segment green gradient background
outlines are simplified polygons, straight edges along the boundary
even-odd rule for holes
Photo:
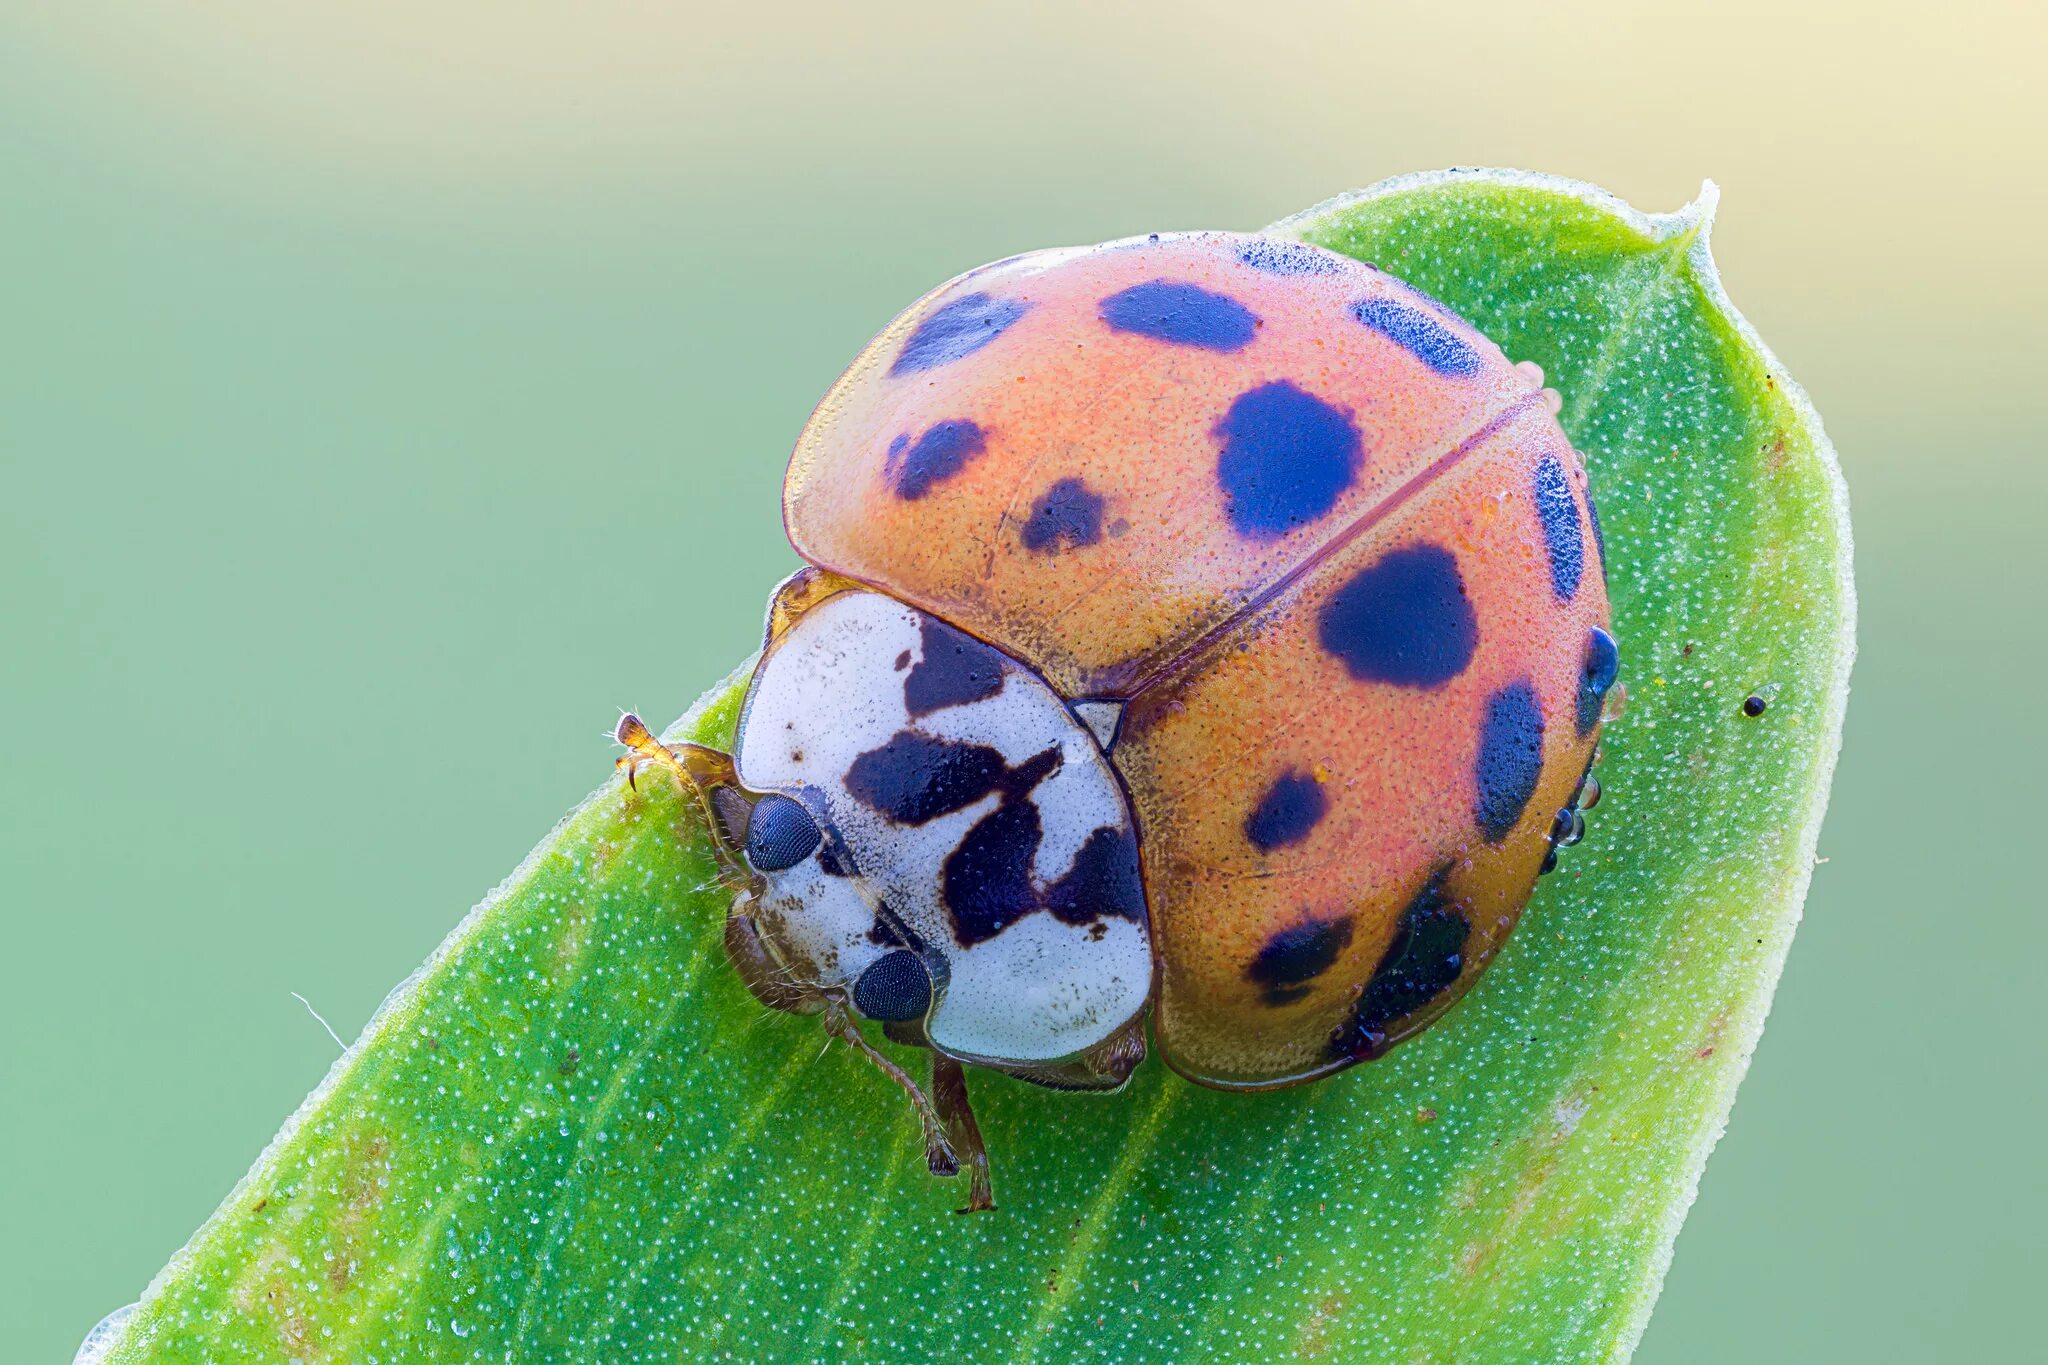
[[[1647,210],[1676,208],[1710,173],[1726,191],[1715,244],[1731,292],[1825,412],[1855,495],[1864,645],[1821,869],[1773,1017],[1638,1360],[2036,1360],[2044,1232],[2044,936],[2031,865],[2043,797],[2044,359],[2042,19],[2032,5],[1617,5],[1127,6],[1106,17],[1068,6],[794,7],[759,16],[638,4],[355,3],[27,4],[0,4],[0,1120],[0,1334],[8,1360],[63,1360],[96,1316],[133,1296],[227,1189],[337,1051],[289,992],[305,994],[345,1035],[606,768],[616,706],[669,718],[753,645],[766,589],[793,564],[776,519],[782,460],[809,405],[870,332],[923,288],[966,266],[1024,249],[1182,226],[1252,227],[1383,175],[1450,164],[1520,165],[1599,181]],[[323,779],[271,799],[287,766]]]

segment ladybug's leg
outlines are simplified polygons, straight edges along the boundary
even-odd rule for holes
[[[928,1169],[935,1175],[947,1177],[958,1175],[959,1159],[946,1135],[946,1129],[931,1101],[913,1079],[890,1059],[867,1042],[842,1001],[831,995],[823,995],[824,1024],[828,1034],[845,1042],[864,1056],[904,1090],[918,1115],[923,1128]]]
[[[995,1210],[986,1148],[969,1100],[965,1070],[958,1060],[934,1050],[932,1089],[937,1108],[955,1150],[967,1160],[970,1178],[968,1205],[955,1211],[962,1214]]]
[[[635,714],[622,715],[614,737],[629,752],[617,759],[615,766],[626,773],[629,785],[636,786],[638,772],[650,766],[665,768],[696,796],[706,819],[722,881],[735,890],[752,888],[757,879],[742,855],[751,800],[739,783],[731,754],[691,743],[671,747],[660,742]]]

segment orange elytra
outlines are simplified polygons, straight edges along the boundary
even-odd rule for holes
[[[1372,1058],[1431,1023],[1469,987],[1512,930],[1536,880],[1581,833],[1604,697],[1616,676],[1600,531],[1581,463],[1554,417],[1556,395],[1450,310],[1373,267],[1292,240],[1202,232],[1024,255],[967,273],[925,296],[880,333],[827,394],[798,440],[785,487],[785,524],[807,567],[777,590],[733,753],[660,746],[629,716],[626,767],[662,762],[700,794],[734,901],[725,939],[741,975],[766,1004],[809,1012],[882,1065],[918,1105],[933,1171],[973,1170],[970,1209],[993,1206],[962,1066],[984,1066],[1062,1089],[1115,1089],[1145,1055],[1145,1019],[1167,1064],[1203,1085],[1250,1090],[1307,1081]],[[933,1054],[930,1093],[865,1041],[859,1020]]]

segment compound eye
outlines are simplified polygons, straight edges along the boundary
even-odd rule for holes
[[[855,982],[852,995],[855,1006],[865,1017],[884,1022],[905,1022],[923,1018],[930,1011],[933,989],[930,974],[918,954],[906,949],[897,949],[886,954],[870,965]]]
[[[798,801],[785,795],[772,792],[755,803],[748,822],[745,853],[748,861],[759,872],[777,872],[793,866],[812,854],[821,843],[821,833],[810,815]]]

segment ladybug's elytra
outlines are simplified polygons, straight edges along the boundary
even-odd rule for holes
[[[826,396],[799,439],[785,484],[785,523],[807,567],[777,589],[732,753],[661,745],[630,715],[620,725],[625,767],[668,766],[700,795],[733,902],[725,942],[753,993],[770,1006],[814,1013],[903,1085],[923,1120],[931,1170],[972,1169],[969,1209],[994,1206],[963,1063],[1062,1089],[1116,1089],[1144,1057],[1146,1013],[1165,1061],[1207,1086],[1253,1090],[1309,1080],[1369,1059],[1428,1025],[1468,988],[1514,925],[1536,879],[1579,834],[1604,697],[1616,674],[1600,534],[1581,463],[1555,419],[1556,393],[1441,305],[1374,268],[1295,241],[1205,232],[1027,255],[969,272],[922,299],[879,334]],[[859,1019],[933,1053],[930,1093],[864,1040]]]

